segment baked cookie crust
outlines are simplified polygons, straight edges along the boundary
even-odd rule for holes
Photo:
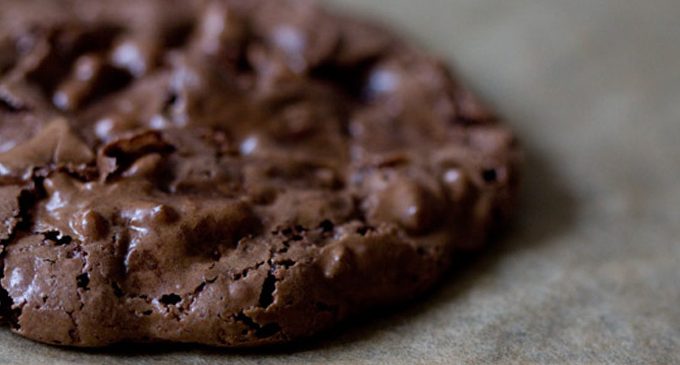
[[[456,253],[481,247],[509,218],[518,184],[519,151],[513,134],[450,74],[443,62],[370,23],[329,12],[311,1],[281,0],[0,1],[0,201],[2,253],[1,314],[14,332],[40,342],[74,346],[102,346],[123,341],[185,342],[234,347],[278,343],[309,336],[367,309],[406,300],[423,292],[445,273]]]

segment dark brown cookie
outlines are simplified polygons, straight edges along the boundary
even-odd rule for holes
[[[0,293],[2,316],[16,333],[46,343],[80,346],[100,346],[122,341],[174,341],[226,346],[248,346],[281,342],[314,334],[357,312],[411,298],[431,286],[443,274],[458,251],[478,248],[508,217],[516,187],[518,153],[513,135],[448,73],[442,63],[372,25],[330,14],[308,1],[254,0],[188,1],[175,0],[23,1],[0,0],[0,203],[3,274]]]

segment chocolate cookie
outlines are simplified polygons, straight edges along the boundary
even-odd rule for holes
[[[508,218],[516,188],[518,152],[513,135],[450,75],[443,63],[372,25],[326,12],[307,0],[144,1],[0,0],[0,195],[2,270],[0,297],[3,318],[17,334],[54,345],[101,346],[122,341],[174,341],[226,346],[248,346],[282,342],[314,334],[360,311],[414,297],[441,277],[458,251],[477,248]]]

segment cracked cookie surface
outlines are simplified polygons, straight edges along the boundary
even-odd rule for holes
[[[123,341],[173,341],[225,346],[247,346],[283,342],[317,333],[363,310],[408,299],[429,288],[445,272],[456,252],[477,248],[508,219],[517,185],[518,150],[513,135],[450,75],[443,63],[370,24],[328,12],[308,0],[131,1],[18,1],[0,0],[0,198],[2,266],[0,315],[16,333],[46,343],[76,346],[102,346]]]

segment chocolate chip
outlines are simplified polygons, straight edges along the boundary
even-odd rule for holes
[[[441,199],[437,198],[434,194],[424,183],[420,182],[413,178],[405,175],[392,178],[387,183],[387,187],[377,193],[377,200],[374,206],[370,207],[371,215],[376,219],[384,220],[396,223],[413,233],[419,234],[424,233],[436,227],[441,220],[440,209]]]
[[[84,236],[90,237],[94,240],[98,240],[104,238],[108,231],[108,223],[104,217],[100,214],[93,210],[87,210],[82,214],[82,218],[79,222],[79,228],[81,229]]]
[[[166,141],[160,132],[154,131],[148,131],[141,133],[137,133],[127,137],[114,140],[106,144],[100,148],[98,160],[98,167],[103,178],[106,179],[116,175],[130,167],[135,161],[146,155],[154,154],[165,155],[174,151],[175,147]]]

